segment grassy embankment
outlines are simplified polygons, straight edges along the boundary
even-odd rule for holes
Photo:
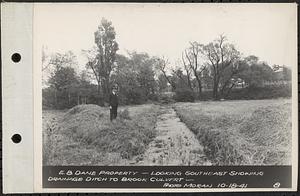
[[[118,119],[112,123],[109,120],[109,110],[95,105],[79,105],[67,111],[43,111],[43,161],[44,165],[124,165],[128,164],[128,159],[136,155],[143,153],[147,145],[155,136],[154,126],[156,122],[156,118],[159,111],[159,106],[150,104],[149,105],[133,106],[120,108]]]
[[[226,101],[215,102],[211,101],[195,103],[176,103],[175,108],[182,121],[186,123],[189,128],[197,135],[197,137],[204,147],[205,152],[214,165],[278,165],[291,164],[291,135],[292,131],[291,108],[291,101],[287,99],[280,99],[276,100]]]

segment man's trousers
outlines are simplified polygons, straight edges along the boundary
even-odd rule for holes
[[[112,108],[110,110],[110,119],[111,121],[115,119],[116,119],[117,115],[117,106],[112,106]]]

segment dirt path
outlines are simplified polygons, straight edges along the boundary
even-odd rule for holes
[[[194,134],[187,127],[184,123],[180,121],[174,109],[169,106],[165,106],[167,107],[162,107],[162,114],[158,118],[157,125],[156,123],[157,137],[149,144],[148,148],[143,155],[135,158],[132,164],[139,165],[204,165],[212,165],[207,159],[203,152],[203,147],[199,143]]]

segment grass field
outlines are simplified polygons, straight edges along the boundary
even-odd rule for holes
[[[154,126],[155,126],[157,114],[159,113],[159,106],[151,104],[138,106],[126,107],[120,107],[117,120],[111,123],[109,120],[109,109],[93,105],[80,105],[66,111],[52,110],[43,110],[43,165],[124,165],[128,164],[126,161],[134,156],[144,152],[147,145],[155,136]]]
[[[199,141],[204,147],[205,152],[214,165],[278,165],[291,164],[291,132],[292,127],[291,112],[291,100],[287,99],[280,99],[276,100],[219,101],[219,102],[210,101],[195,103],[176,103],[174,107],[181,120],[196,134]]]
[[[179,117],[196,136],[199,142],[204,148],[204,153],[213,165],[286,165],[291,164],[291,130],[292,126],[291,113],[291,99],[278,99],[276,100],[251,100],[229,101],[205,101],[194,103],[175,103],[164,107],[173,106]],[[109,119],[109,109],[95,105],[82,105],[76,106],[69,110],[43,110],[43,165],[129,165],[134,158],[144,154],[150,141],[155,141],[157,126],[164,130],[169,119],[164,119],[161,115],[164,111],[162,106],[151,104],[144,105],[120,107],[117,120],[111,123]],[[156,124],[159,115],[163,122]]]

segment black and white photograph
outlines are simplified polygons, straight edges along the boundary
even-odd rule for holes
[[[295,61],[287,49],[293,45],[293,39],[288,39],[290,33],[286,21],[293,19],[285,12],[281,13],[266,9],[256,10],[257,15],[227,6],[216,6],[212,9],[185,7],[175,10],[152,5],[149,10],[143,5],[134,7],[127,6],[123,8],[116,6],[101,8],[96,7],[77,10],[78,6],[68,6],[67,10],[57,7],[39,12],[42,16],[52,18],[42,23],[41,31],[43,44],[42,51],[42,61],[43,87],[42,91],[43,117],[43,165],[50,165],[179,165],[291,165],[292,134],[291,103],[292,71]]]
[[[289,4],[193,4],[108,4],[97,4],[39,5],[35,12],[35,38],[41,71],[42,103],[42,166],[208,166],[212,167],[221,166],[292,166],[294,158],[292,152],[293,138],[298,136],[292,131],[296,126],[292,113],[295,85],[297,65],[295,9]]]
[[[214,192],[297,191],[298,175],[298,72],[297,3],[96,3],[12,3],[2,2],[1,7],[1,53],[3,125],[2,139],[3,157],[3,193],[27,193],[180,192]]]

